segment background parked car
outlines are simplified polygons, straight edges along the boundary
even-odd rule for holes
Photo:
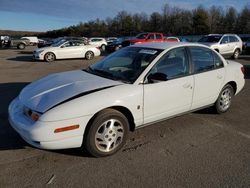
[[[111,44],[112,43],[118,39],[117,37],[110,37],[106,38],[106,40],[107,44]]]
[[[17,39],[9,38],[9,41],[6,43],[5,41],[4,47],[14,47],[20,49],[25,49],[27,45],[28,46],[31,45],[29,40],[27,39]]]
[[[230,56],[234,59],[237,59],[242,51],[242,47],[243,45],[242,41],[239,36],[238,36],[234,34],[211,34],[201,38],[198,42],[208,46],[217,51],[224,56]]]
[[[50,39],[43,43],[38,43],[38,48],[47,47],[53,45],[51,44],[55,44],[62,40],[81,40],[84,44],[88,44],[88,42],[87,38],[83,37],[57,37],[59,38]]]
[[[180,42],[180,39],[177,37],[165,37],[165,42]]]
[[[118,39],[114,41],[106,46],[106,50],[109,52],[113,52],[119,50],[121,47],[122,49],[122,44],[123,42],[132,38],[131,36],[125,36],[127,37],[122,37],[116,38]]]
[[[250,54],[250,37],[245,43],[245,48],[246,54]]]
[[[31,46],[32,45],[37,45],[39,43],[39,39],[35,36],[24,36],[26,37],[22,37],[21,39],[25,39],[29,40]]]
[[[37,60],[44,60],[48,62],[51,62],[57,59],[61,59],[80,58],[93,59],[95,55],[96,56],[100,56],[100,50],[97,48],[91,45],[87,45],[81,40],[60,40],[60,41],[48,47],[41,48],[37,48],[33,53],[33,58]]]
[[[107,44],[107,42],[105,38],[96,37],[94,38],[90,38],[89,40],[89,44],[90,44],[101,49],[101,51],[105,51]]]
[[[1,48],[7,45],[8,45],[10,39],[9,36],[3,35],[5,36],[0,36],[0,46]]]

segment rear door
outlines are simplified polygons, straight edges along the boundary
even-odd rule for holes
[[[74,48],[73,48],[72,52],[73,54],[72,53],[73,57],[71,58],[81,58],[85,56],[86,50],[84,43],[81,41],[79,41],[75,40],[77,41],[72,41],[73,43]]]
[[[220,43],[219,50],[220,54],[224,54],[223,55],[231,53],[230,52],[230,46],[229,37],[228,36],[224,36],[221,41]]]
[[[195,82],[193,100],[191,109],[195,109],[212,104],[215,102],[223,85],[222,85],[224,81],[225,71],[223,62],[219,56],[214,52],[211,50],[207,48],[199,47],[189,47],[191,57],[193,66],[194,82]]]
[[[185,48],[181,47],[172,50],[166,53],[155,65],[149,72],[146,80],[147,80],[143,87],[144,91],[144,122],[145,124],[176,115],[186,111],[190,110],[191,106],[193,92],[194,80],[193,76],[189,74],[189,63],[187,55]],[[161,75],[165,75],[166,79],[165,81],[156,81],[152,82],[149,78],[156,74]]]
[[[236,49],[237,43],[238,42],[239,42],[237,38],[233,36],[229,36],[230,46],[230,53],[233,54],[235,49]]]

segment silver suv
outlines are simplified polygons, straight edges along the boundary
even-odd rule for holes
[[[200,39],[198,42],[208,46],[217,51],[222,55],[225,56],[230,56],[234,59],[237,59],[242,51],[242,45],[243,45],[242,41],[238,35],[232,34],[210,34]]]

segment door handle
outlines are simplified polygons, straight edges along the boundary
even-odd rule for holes
[[[191,87],[191,84],[190,83],[186,83],[182,86],[185,88],[187,88]]]

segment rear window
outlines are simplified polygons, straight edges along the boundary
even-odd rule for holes
[[[194,73],[198,73],[214,69],[214,63],[212,51],[208,49],[199,47],[190,47],[190,50],[194,67]]]
[[[206,36],[200,39],[198,42],[211,42],[211,43],[215,42],[219,42],[221,38],[222,37],[218,35],[216,36]]]
[[[229,36],[230,43],[231,42],[239,42],[239,41],[236,37],[232,36]]]

